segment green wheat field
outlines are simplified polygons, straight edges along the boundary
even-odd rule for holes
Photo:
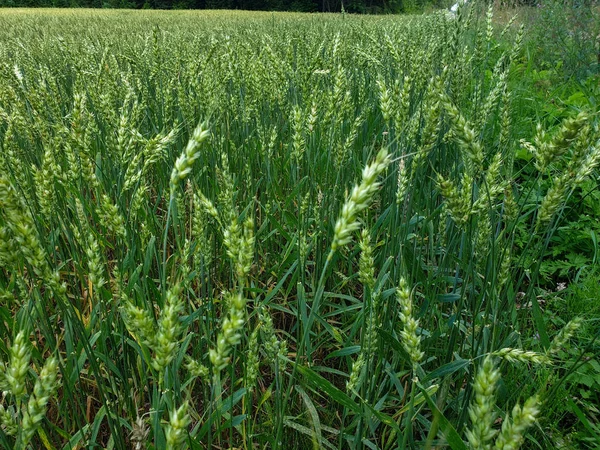
[[[455,18],[443,12],[409,16],[193,11],[0,10],[0,449],[437,449],[596,448],[600,438],[598,328],[597,215],[600,211],[598,172],[600,153],[596,92],[584,91],[558,112],[540,114],[550,75],[533,67],[527,20],[497,18],[491,6],[463,6]],[[583,258],[569,264],[569,248]],[[592,250],[576,250],[582,242],[593,242]]]

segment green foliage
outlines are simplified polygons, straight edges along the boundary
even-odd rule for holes
[[[343,11],[351,13],[390,13],[422,11],[426,6],[442,7],[439,0],[290,0],[152,0],[58,0],[0,0],[0,7],[70,7],[134,9],[228,9],[282,11],[313,12],[339,12]]]
[[[566,79],[574,79],[581,81],[600,73],[600,13],[597,2],[586,0],[546,0],[539,3],[532,25],[532,44],[536,46],[533,56],[534,60],[539,67],[546,69],[558,66],[559,70]]]
[[[574,283],[561,285],[558,291],[545,293],[539,297],[546,306],[546,317],[554,333],[566,326],[564,317],[581,316],[588,318],[577,331],[576,338],[562,343],[557,349],[557,354],[562,361],[556,374],[552,377],[552,387],[547,398],[547,409],[543,423],[546,433],[536,433],[536,438],[544,445],[556,445],[557,441],[565,448],[596,448],[599,436],[598,385],[600,378],[599,351],[600,323],[597,319],[600,312],[600,307],[596,300],[600,294],[600,287],[598,283],[598,267],[582,269]]]

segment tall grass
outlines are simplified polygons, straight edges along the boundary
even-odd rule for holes
[[[252,13],[183,12],[11,11],[0,13],[0,202],[1,376],[0,444],[7,448],[382,448],[516,448],[556,392],[550,387],[561,380],[549,364],[563,365],[555,349],[567,345],[580,321],[573,322],[553,340],[536,297],[539,266],[570,193],[592,173],[600,161],[597,131],[583,112],[555,129],[531,129],[531,135],[521,136],[512,126],[523,118],[513,109],[512,68],[521,55],[522,30],[507,29],[499,41],[492,26],[492,9],[483,17],[474,9],[462,9],[455,21],[442,14],[405,18]],[[535,175],[526,179],[514,160],[516,151],[528,152]],[[526,247],[515,246],[516,229],[531,235]],[[523,350],[523,341],[538,343]]]

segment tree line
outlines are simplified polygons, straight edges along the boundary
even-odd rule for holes
[[[283,11],[322,12],[336,12],[345,11],[351,13],[395,13],[421,9],[426,4],[439,7],[447,3],[443,0],[0,0],[0,7],[71,7],[104,8],[164,9],[231,9]]]

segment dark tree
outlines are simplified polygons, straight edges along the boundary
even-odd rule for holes
[[[44,6],[57,7],[121,8],[154,9],[244,9],[249,10],[323,12],[339,12],[343,10],[350,13],[372,13],[399,12],[403,10],[403,2],[408,0],[0,0],[0,7],[40,7]],[[411,4],[423,2],[432,0],[411,0]]]

